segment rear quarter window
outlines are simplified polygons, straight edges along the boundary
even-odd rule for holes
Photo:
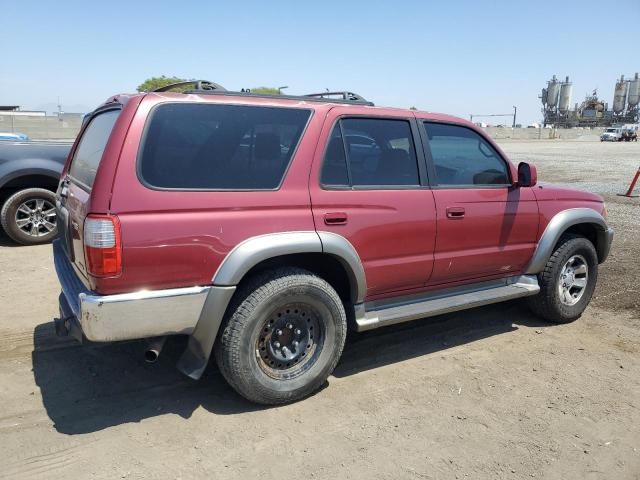
[[[119,109],[117,110],[111,110],[98,114],[91,119],[80,140],[69,169],[69,175],[75,180],[87,187],[92,188],[98,167],[108,140],[114,125],[120,113]]]
[[[245,190],[276,189],[281,182],[305,128],[311,112],[305,109],[211,104],[180,103],[176,104],[162,104],[155,108],[147,124],[138,160],[138,173],[143,183],[152,188],[195,190]]]

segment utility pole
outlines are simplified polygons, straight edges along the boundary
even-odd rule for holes
[[[58,100],[57,104],[58,110],[57,114],[58,116],[58,121],[62,121],[63,119],[62,115],[63,113],[60,98],[58,95]]]
[[[280,95],[282,94],[282,90],[289,88],[288,86],[280,86],[282,87],[278,87],[278,94]]]
[[[513,121],[512,128],[514,128],[516,127],[516,123],[517,107],[515,106],[513,106],[514,112],[513,117]]]

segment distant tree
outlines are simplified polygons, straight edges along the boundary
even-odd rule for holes
[[[261,86],[259,87],[252,88],[250,89],[251,93],[253,93],[267,95],[279,95],[280,93],[281,92],[277,89],[279,88]]]
[[[163,75],[159,77],[152,77],[147,79],[141,84],[137,88],[137,92],[151,91],[164,86],[174,83],[182,82],[183,81],[187,81],[187,79],[176,77],[168,77]],[[187,87],[177,88],[176,91],[185,90],[193,88],[191,85]]]
[[[415,106],[411,106],[413,107],[410,107],[410,110],[416,111],[418,110]]]

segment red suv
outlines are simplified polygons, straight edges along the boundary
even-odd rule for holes
[[[303,398],[320,387],[339,361],[348,327],[360,331],[520,297],[529,297],[531,309],[550,322],[569,322],[579,317],[593,296],[599,265],[607,258],[612,238],[602,197],[589,193],[537,184],[535,167],[522,162],[517,168],[484,132],[463,119],[432,113],[377,107],[351,92],[294,97],[229,92],[216,85],[199,81],[194,90],[179,93],[163,91],[114,96],[90,115],[70,153],[57,193],[59,238],[54,244],[55,265],[62,288],[57,332],[95,343],[149,338],[148,360],[155,360],[168,335],[190,336],[177,368],[194,379],[200,378],[213,352],[227,382],[244,397],[263,404],[277,404]]]

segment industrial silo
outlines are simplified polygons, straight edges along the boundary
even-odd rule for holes
[[[541,92],[540,98],[543,105],[546,105],[547,101],[547,89],[545,88],[543,88]]]
[[[634,78],[629,82],[628,91],[627,104],[628,102],[629,107],[636,107],[640,100],[640,80],[639,75],[640,74],[636,73]]]
[[[614,93],[613,107],[613,111],[617,114],[624,112],[625,107],[627,91],[628,84],[624,81],[624,76],[621,76],[620,80],[616,83]]]
[[[562,83],[560,87],[559,100],[559,110],[562,114],[568,112],[570,105],[571,100],[572,84],[569,80],[569,78],[567,75],[566,81]]]
[[[557,80],[555,74],[548,83],[547,90],[547,103],[548,107],[554,107],[557,105],[559,96],[560,88],[560,82]]]

